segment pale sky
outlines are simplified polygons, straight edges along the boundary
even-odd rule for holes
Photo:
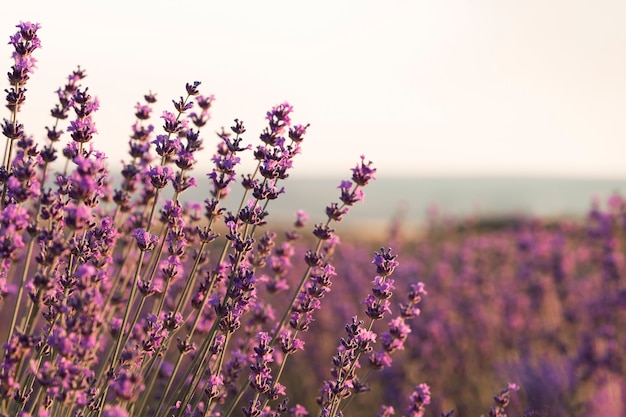
[[[11,64],[9,38],[19,20],[39,22],[43,48],[35,52],[39,65],[28,85],[27,101],[20,118],[28,132],[41,139],[45,134],[44,126],[53,124],[48,112],[55,102],[54,92],[78,64],[89,73],[83,84],[100,99],[101,107],[95,118],[99,133],[94,146],[107,152],[113,162],[124,158],[136,103],[149,89],[158,94],[155,116],[171,108],[171,100],[183,95],[185,82],[200,80],[202,93],[216,95],[212,121],[204,132],[207,159],[217,143],[212,132],[238,118],[247,122],[246,140],[256,145],[266,110],[286,100],[294,106],[294,122],[312,124],[296,164],[296,173],[346,174],[362,153],[374,162],[380,176],[411,175],[524,175],[626,177],[626,1],[553,0],[292,1],[42,1],[8,2],[0,15],[0,28],[5,39],[0,53],[6,74]]]

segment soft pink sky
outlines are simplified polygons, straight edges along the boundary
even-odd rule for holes
[[[248,125],[247,139],[256,145],[266,110],[285,99],[295,105],[294,121],[312,124],[296,167],[301,174],[347,172],[363,153],[375,163],[382,175],[489,175],[626,176],[626,1],[531,0],[523,1],[482,0],[460,1],[225,1],[36,1],[6,4],[0,17],[0,27],[6,42],[20,20],[40,21],[43,49],[37,51],[38,68],[28,85],[28,100],[21,116],[27,131],[41,138],[52,121],[47,114],[55,99],[53,91],[64,82],[65,76],[79,63],[90,74],[84,83],[102,101],[96,120],[100,133],[95,146],[106,151],[114,162],[124,157],[135,104],[148,89],[158,93],[157,113],[170,108],[171,100],[183,94],[185,81],[202,80],[202,91],[217,96],[213,120],[205,132],[208,156],[213,150],[213,131],[239,117]],[[0,51],[6,71],[11,66],[9,44]]]

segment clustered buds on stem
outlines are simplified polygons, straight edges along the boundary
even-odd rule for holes
[[[55,124],[46,130],[47,144],[41,151],[16,120],[35,61],[31,54],[40,46],[36,24],[22,22],[9,42],[14,48],[14,64],[8,74],[7,106],[12,115],[1,126],[8,145],[0,175],[3,188],[0,213],[0,308],[12,314],[0,367],[0,415],[48,417],[68,416],[111,417],[150,415],[155,417],[230,416],[241,411],[246,416],[309,415],[301,404],[288,408],[288,388],[280,380],[289,359],[306,348],[301,333],[312,329],[314,318],[339,271],[330,262],[340,241],[331,224],[342,220],[352,206],[364,198],[363,188],[374,178],[376,170],[362,155],[349,180],[339,183],[339,200],[325,207],[326,221],[312,226],[312,250],[296,246],[309,217],[298,210],[293,228],[280,236],[270,229],[270,205],[286,191],[281,182],[288,178],[310,125],[292,124],[293,107],[285,101],[266,113],[267,125],[259,136],[261,143],[254,149],[243,142],[245,123],[235,118],[229,132],[220,132],[209,175],[209,196],[202,204],[181,200],[181,194],[197,182],[191,174],[204,143],[199,129],[208,123],[214,97],[200,94],[200,82],[187,83],[184,94],[161,113],[161,134],[150,123],[157,97],[150,92],[135,106],[128,151],[130,160],[122,164],[120,185],[112,192],[105,154],[96,150],[94,113],[99,107],[98,99],[79,83],[87,76],[79,66],[56,93],[58,102],[50,112]],[[392,312],[390,300],[396,285],[390,276],[399,264],[389,248],[374,254],[376,273],[371,292],[364,301],[368,324],[354,316],[345,327],[346,334],[332,359],[331,379],[325,381],[319,401],[322,416],[342,416],[346,398],[369,389],[365,376],[359,374],[361,357],[369,357],[371,370],[391,365],[390,353],[403,348],[410,330],[406,321],[420,314],[417,305],[426,292],[422,283],[412,285],[397,317],[389,321],[388,331],[378,335],[372,325]],[[235,211],[225,210],[224,202],[237,178],[242,155],[249,150],[257,165],[253,173],[240,176],[244,195]],[[428,386],[421,384],[410,398],[409,416],[421,416],[431,397]],[[63,172],[49,173],[65,128],[71,138],[61,151],[67,159]],[[496,398],[498,415],[507,406],[509,389]],[[299,282],[291,282],[298,256],[304,271]],[[162,202],[164,191],[172,191],[174,196]],[[276,320],[275,308],[282,308],[282,318]],[[380,415],[390,415],[393,410],[388,406]],[[8,307],[7,299],[15,297],[15,304]],[[281,295],[291,292],[291,302]]]
[[[40,25],[28,22],[21,22],[16,26],[19,30],[10,38],[9,44],[15,48],[12,54],[14,64],[8,74],[8,79],[11,86],[9,90],[5,90],[6,94],[7,106],[11,112],[17,112],[24,101],[26,89],[24,87],[35,67],[36,61],[32,54],[35,50],[41,47],[41,42],[37,35],[37,31],[42,27]]]

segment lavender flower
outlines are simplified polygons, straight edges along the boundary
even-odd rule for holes
[[[519,387],[513,383],[509,383],[508,387],[502,390],[498,395],[494,396],[495,406],[491,407],[489,411],[489,417],[507,417],[506,408],[508,407],[510,400],[510,394],[519,390]]]
[[[431,400],[430,387],[426,384],[423,383],[416,386],[413,392],[410,397],[410,404],[406,410],[407,416],[414,417],[423,417],[425,410],[425,406],[430,404]]]
[[[37,31],[42,27],[38,24],[29,22],[21,22],[16,26],[19,30],[10,38],[9,44],[15,48],[12,57],[15,62],[7,76],[12,87],[7,92],[7,106],[11,112],[18,111],[25,100],[25,91],[24,87],[35,67],[36,61],[32,54],[35,50],[41,47],[41,42],[37,35]]]
[[[82,91],[79,89],[76,90],[72,98],[72,102],[74,110],[77,116],[77,119],[71,122],[68,131],[71,132],[71,136],[74,141],[80,144],[89,142],[97,132],[96,128],[91,116],[94,111],[98,110],[99,106],[98,100],[87,93],[88,89],[86,88]]]
[[[427,239],[401,247],[402,266],[390,248],[374,252],[371,291],[366,295],[363,242],[355,249],[340,239],[334,223],[343,221],[353,205],[365,198],[363,188],[375,179],[376,169],[362,156],[347,180],[339,182],[337,200],[325,206],[324,220],[307,227],[309,215],[300,209],[291,225],[272,218],[273,206],[280,200],[310,125],[294,123],[294,107],[283,101],[265,114],[267,124],[254,146],[245,142],[246,125],[236,118],[228,131],[218,130],[213,156],[206,162],[200,152],[206,144],[202,128],[209,124],[214,97],[200,93],[200,82],[186,83],[183,95],[169,104],[169,110],[156,110],[156,95],[150,92],[131,109],[135,118],[129,134],[128,156],[120,167],[121,181],[115,182],[105,155],[99,152],[93,115],[100,103],[84,83],[86,72],[78,66],[54,94],[53,125],[45,128],[42,146],[16,116],[26,98],[26,84],[35,69],[34,51],[40,47],[37,24],[22,22],[8,43],[14,48],[5,99],[11,115],[1,123],[7,146],[0,173],[0,307],[8,322],[0,365],[0,415],[58,417],[62,415],[122,417],[137,415],[188,417],[225,416],[307,416],[308,394],[321,383],[315,415],[342,417],[348,406],[358,415],[374,410],[369,403],[364,412],[358,394],[378,387],[373,371],[392,367],[392,353],[405,349],[397,360],[407,374],[423,374],[465,359],[463,354],[446,355],[441,347],[476,346],[480,351],[455,369],[476,370],[474,362],[496,355],[484,340],[501,340],[488,333],[500,323],[515,331],[501,334],[507,352],[521,345],[530,358],[533,342],[522,338],[538,323],[529,309],[551,312],[540,315],[579,325],[566,331],[571,340],[556,340],[562,335],[546,330],[538,339],[547,355],[561,348],[557,357],[589,382],[598,380],[621,366],[621,289],[624,201],[614,197],[607,213],[594,206],[587,233],[561,226],[558,235],[546,239],[536,225],[494,241],[478,236],[467,242],[451,231],[453,242]],[[419,384],[411,396],[405,415],[421,416],[431,400],[429,385]],[[504,416],[516,384],[497,395],[489,415]],[[433,298],[417,326],[410,325],[426,292],[423,282],[410,284],[416,276],[428,283]],[[339,322],[347,323],[335,352],[326,350],[327,331]],[[399,375],[386,369],[384,401],[394,400]],[[61,152],[67,159],[65,167],[52,173],[64,132],[71,133]],[[207,195],[203,205],[181,194],[195,185]],[[208,161],[208,185],[193,177],[195,169]],[[316,364],[332,356],[330,375],[318,375]],[[244,194],[233,207],[227,199],[239,185]],[[257,165],[248,173],[242,163],[248,153]],[[394,406],[381,407],[378,416],[394,415]],[[490,363],[479,363],[482,375],[489,375]],[[396,288],[403,288],[401,303],[393,301]],[[488,277],[494,271],[503,276],[502,284]],[[355,314],[360,302],[365,321]],[[504,268],[515,272],[515,280],[509,279]],[[463,340],[464,332],[471,334],[475,342]],[[446,392],[437,373],[437,389]],[[156,133],[154,117],[163,130]],[[327,297],[332,287],[338,295]],[[467,299],[460,307],[451,303]]]
[[[158,236],[149,233],[144,229],[135,229],[131,236],[136,240],[138,248],[142,251],[149,251],[153,250],[156,244],[159,240]]]

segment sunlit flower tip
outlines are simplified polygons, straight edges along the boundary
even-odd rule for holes
[[[156,244],[159,240],[158,235],[151,234],[142,228],[138,228],[133,231],[131,235],[136,241],[138,246],[141,251],[149,251],[153,250]]]
[[[18,123],[13,123],[6,119],[5,118],[3,122],[2,129],[3,135],[12,140],[19,139],[23,137],[24,133],[23,125]]]
[[[168,167],[158,166],[154,166],[156,167],[151,167],[148,173],[151,183],[155,188],[160,189],[166,187],[167,183],[174,178],[174,174],[172,170]]]
[[[287,102],[278,105],[272,108],[266,115],[266,119],[270,121],[270,122],[275,121],[282,121],[286,124],[288,124],[290,120],[288,116],[293,110],[293,106],[292,106]]]
[[[397,258],[397,255],[392,255],[390,247],[385,251],[382,247],[380,253],[376,251],[372,262],[376,267],[376,273],[385,276],[391,275],[395,269],[399,264],[395,259]]]
[[[236,134],[239,135],[243,134],[246,130],[244,126],[244,123],[238,119],[234,119],[234,126],[231,126],[231,130]]]
[[[93,121],[89,118],[85,118],[83,119],[78,119],[74,121],[70,122],[70,125],[67,129],[70,133],[73,140],[78,143],[84,143],[88,142],[92,139],[94,134],[97,134],[97,130]]]
[[[40,23],[24,22],[21,21],[16,27],[20,29],[19,32],[23,40],[30,41],[34,39],[36,35],[36,33],[41,27]]]
[[[376,169],[371,167],[372,162],[365,163],[365,156],[361,154],[361,160],[360,164],[357,164],[355,168],[352,169],[353,173],[352,178],[353,181],[360,186],[364,186],[368,184],[369,181],[375,179],[374,174],[376,171]]]
[[[186,102],[184,98],[182,97],[181,96],[179,100],[172,100],[172,102],[175,108],[178,112],[182,113],[192,108],[193,107],[193,103],[192,101]]]
[[[311,124],[306,124],[308,125],[297,125],[290,129],[288,135],[290,139],[297,143],[302,142],[303,139],[307,129],[310,125]]]
[[[176,116],[172,113],[167,111],[163,111],[161,118],[164,120],[164,125],[163,127],[166,132],[171,133],[176,133],[180,128],[181,122],[177,120]]]
[[[195,81],[191,83],[186,83],[186,90],[189,95],[196,95],[199,93],[198,86],[202,83],[198,81]]]
[[[79,81],[83,79],[87,76],[86,71],[79,66],[77,66],[77,69],[73,71],[72,72],[68,77],[68,81],[73,85],[74,85]]]
[[[157,101],[156,96],[156,94],[155,94],[150,91],[148,94],[144,95],[144,98],[147,103],[152,104],[156,102]]]

